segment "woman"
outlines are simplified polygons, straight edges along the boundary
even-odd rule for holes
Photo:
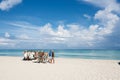
[[[24,51],[24,56],[23,60],[28,60],[29,59],[28,52],[29,51]]]
[[[50,49],[49,55],[50,59],[48,61],[51,63],[55,63],[54,57],[55,57],[54,51],[53,50],[51,51]]]
[[[38,52],[38,63],[43,62],[43,58],[44,52]]]
[[[54,51],[52,51],[52,63],[55,63],[54,57],[55,55],[54,56]]]

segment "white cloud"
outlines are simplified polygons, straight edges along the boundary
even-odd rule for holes
[[[25,34],[22,34],[16,37],[21,40],[26,40],[31,38],[29,36]]]
[[[109,10],[110,11],[115,11],[119,13],[120,13],[120,4],[116,2],[118,1],[115,0],[82,0],[87,2],[93,4],[104,9],[105,8]]]
[[[120,8],[118,2],[117,4],[115,0],[108,1],[104,0],[96,1],[98,0],[83,0],[89,3],[91,3],[97,6],[102,8],[102,10],[98,10],[95,14],[94,19],[99,21],[98,23],[90,25],[88,28],[84,28],[78,25],[68,25],[70,29],[68,30],[73,37],[74,38],[69,38],[67,44],[68,42],[69,46],[79,47],[83,46],[81,47],[100,47],[102,45],[102,47],[108,46],[105,44],[104,46],[104,42],[107,41],[108,37],[106,37],[112,35],[112,34],[117,27],[117,25],[120,21],[120,20],[119,16],[115,13],[114,12],[120,13],[118,12],[120,12],[119,9]],[[84,14],[83,16],[87,18],[88,16]],[[103,45],[101,44],[103,43]]]
[[[101,37],[103,36],[99,35],[99,30],[100,32],[99,28],[99,25],[90,25],[89,28],[84,28],[79,26],[78,28],[78,25],[70,25],[68,31],[71,33],[69,34],[73,37],[67,39],[67,45],[71,47],[74,47],[72,46],[77,47],[90,47],[95,46],[95,45],[97,42],[98,39],[99,41],[104,39]]]
[[[99,0],[101,1],[95,0],[82,0],[90,3],[91,3],[97,6],[105,8],[105,7],[114,2],[116,1],[114,0],[108,0],[110,1],[106,0]]]
[[[119,39],[118,35],[119,36],[118,32],[120,31],[119,27],[118,29],[119,25],[118,25],[120,22],[120,17],[117,15],[120,14],[120,4],[116,2],[118,1],[114,0],[99,0],[101,1],[95,0],[82,0],[85,1],[94,5],[98,7],[101,7],[101,10],[98,10],[95,14],[94,19],[100,21],[96,24],[99,26],[97,29],[98,32],[95,34],[97,34],[94,38],[102,39],[98,41],[98,40],[94,42],[98,43],[93,46],[99,47],[96,45],[100,45],[102,47],[109,47],[107,48],[111,47],[115,47],[117,45],[114,45],[119,43],[119,41],[116,41],[116,38]]]
[[[22,2],[22,0],[2,0],[0,3],[0,9],[3,10],[8,10],[14,6]]]
[[[79,25],[76,24],[58,25],[56,29],[54,29],[52,25],[49,23],[48,23],[43,26],[39,27],[40,26],[32,28],[31,29],[30,25],[31,24],[23,26],[25,25],[23,23],[21,26],[21,23],[13,26],[17,26],[20,25],[17,32],[19,32],[21,28],[22,29],[22,33],[20,32],[19,34],[15,34],[15,36],[17,36],[16,44],[21,43],[29,43],[27,44],[38,43],[35,45],[41,44],[45,46],[46,44],[46,46],[50,44],[54,44],[51,46],[54,46],[58,44],[59,45],[63,44],[62,45],[64,46],[71,47],[77,47],[94,46],[95,42],[95,40],[100,40],[102,39],[100,35],[98,35],[99,33],[99,25],[92,25],[88,28],[84,28]],[[34,28],[36,28],[36,29],[35,31]],[[34,31],[33,33],[33,29]]]
[[[16,41],[9,39],[4,38],[0,38],[0,47],[2,48],[6,47],[4,48],[10,48],[14,47],[15,48]]]
[[[15,32],[17,32],[18,33],[13,36],[18,36],[17,39],[14,40],[14,42],[18,48],[23,48],[27,47],[32,48],[32,47],[37,48],[90,48],[94,47],[94,48],[98,47],[102,45],[102,42],[106,40],[106,36],[112,34],[113,30],[116,26],[116,25],[119,21],[119,17],[114,13],[105,8],[105,9],[97,11],[94,17],[95,20],[99,20],[100,23],[96,24],[93,24],[88,27],[84,27],[79,25],[79,24],[65,24],[54,26],[50,23],[46,23],[45,25],[41,26],[34,25],[27,22],[11,22],[8,24],[17,28]]]
[[[49,23],[45,24],[44,26],[42,26],[39,28],[40,34],[47,35],[49,35],[51,38],[51,36],[56,37],[70,37],[70,34],[68,30],[64,29],[64,25],[58,25],[57,29],[56,30],[51,27],[53,26]]]
[[[117,26],[116,25],[120,20],[120,18],[117,16],[118,15],[111,12],[109,12],[109,11],[105,9],[106,10],[100,10],[96,13],[94,18],[99,20],[103,26],[101,27],[102,31],[101,29],[101,34],[107,34],[112,33],[113,29]]]
[[[66,29],[65,30],[63,25],[59,25],[57,29],[56,36],[61,37],[71,37],[71,36],[70,32]]]
[[[3,35],[7,38],[0,38],[0,46],[8,46],[9,44],[10,48],[12,46],[15,48],[54,48],[90,48],[95,47],[93,48],[99,47],[102,45],[103,47],[109,45],[111,44],[108,44],[106,45],[107,41],[112,42],[110,41],[109,41],[108,36],[110,36],[114,37],[114,35],[120,36],[118,35],[120,34],[112,34],[116,31],[114,30],[118,30],[117,25],[120,21],[120,17],[117,15],[120,11],[120,5],[114,0],[99,0],[101,1],[95,0],[83,0],[94,5],[95,5],[102,8],[99,10],[95,13],[94,20],[98,20],[98,23],[89,25],[88,27],[84,27],[78,24],[65,24],[62,22],[59,23],[59,25],[54,26],[50,23],[49,22],[42,26],[34,25],[30,23],[23,21],[12,22],[6,23],[15,28],[11,33],[6,31],[5,35]],[[13,6],[4,8],[1,10],[8,10],[8,9],[13,7],[15,4],[14,5],[9,3],[9,4]],[[3,0],[0,4],[1,7],[1,3],[4,4],[2,2],[13,1],[13,2],[16,0]],[[89,19],[91,18],[89,15],[85,14],[83,16]],[[15,39],[7,39],[12,36]]]
[[[84,14],[83,16],[88,19],[91,19],[91,16],[87,14]]]
[[[7,38],[11,37],[10,36],[10,35],[7,31],[5,34],[6,39]]]
[[[37,26],[38,27],[40,26],[33,25],[27,22],[23,21],[17,21],[13,22],[8,22],[5,24],[12,25],[12,27],[18,27],[24,29],[25,29],[38,30]]]
[[[55,34],[51,27],[52,25],[49,23],[45,24],[45,25],[40,27],[39,30],[40,34],[43,34],[46,35],[44,34],[49,35],[54,35]]]

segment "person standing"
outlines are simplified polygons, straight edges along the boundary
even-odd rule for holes
[[[55,57],[54,51],[52,50],[51,49],[49,53],[49,56],[50,60],[49,58],[48,62],[53,63],[55,63],[54,57]]]
[[[54,57],[55,57],[54,51],[52,51],[52,63],[55,63]]]

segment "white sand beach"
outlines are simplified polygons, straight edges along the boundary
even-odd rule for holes
[[[120,60],[101,60],[83,59],[79,59],[61,58],[56,58],[55,60],[55,64],[51,64],[47,63],[48,64],[38,63],[34,63],[31,61],[22,61],[22,57],[2,57],[1,55],[0,60],[0,80],[120,80],[120,65],[118,65],[118,62],[120,62]]]

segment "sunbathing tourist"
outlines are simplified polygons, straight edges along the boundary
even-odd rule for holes
[[[24,56],[23,60],[34,60],[35,59],[34,55],[35,57],[35,52],[33,51],[24,51]]]
[[[39,63],[43,62],[43,58],[44,52],[42,51],[40,52],[38,52],[38,61]]]
[[[29,53],[29,58],[30,60],[34,60],[35,59],[34,54],[35,56],[35,52],[31,51]]]
[[[42,56],[43,58],[43,63],[44,63],[48,62],[48,56],[49,56],[47,52],[44,52],[44,55]]]
[[[51,63],[55,63],[54,56],[54,51],[52,50],[50,50],[49,55],[47,52],[41,51],[24,51],[24,56],[23,60],[31,60],[35,63],[47,63],[47,62]]]
[[[24,56],[23,60],[29,60],[29,58],[28,51],[24,51]]]
[[[43,62],[43,58],[44,52],[43,51],[40,51],[36,52],[36,53],[35,57],[36,55],[36,60],[33,60],[34,63],[42,63]]]

